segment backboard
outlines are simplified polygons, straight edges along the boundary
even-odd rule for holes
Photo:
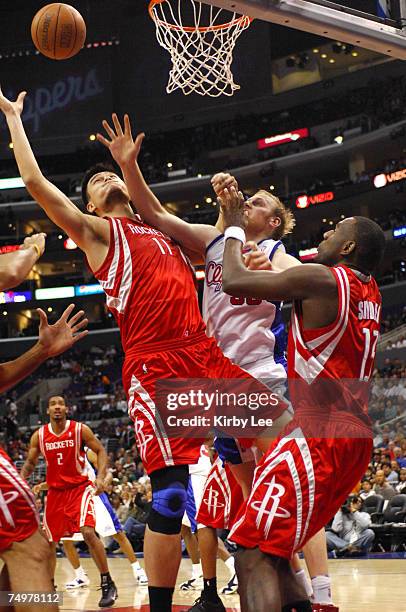
[[[361,11],[350,7],[364,5],[359,2],[332,2],[325,0],[201,0],[203,3],[219,7],[255,18],[308,32],[375,51],[402,60],[406,60],[406,0],[376,0],[376,10],[372,11],[370,7],[375,5],[364,0],[365,5],[369,8],[370,12]]]

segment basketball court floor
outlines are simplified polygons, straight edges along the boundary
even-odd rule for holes
[[[329,565],[333,583],[334,600],[342,612],[397,612],[406,611],[405,585],[406,567],[406,554],[404,559],[330,560]],[[132,611],[149,611],[147,603],[147,588],[135,586],[131,569],[127,560],[123,558],[110,558],[109,562],[111,573],[118,587],[119,597],[113,609],[117,612]],[[91,559],[83,558],[82,563],[91,581],[90,587],[78,591],[68,592],[64,591],[64,600],[60,610],[91,612],[100,610],[97,605],[101,592],[97,590],[99,579],[96,569]],[[198,596],[198,592],[185,593],[175,589],[173,612],[185,612]],[[73,578],[73,573],[67,560],[58,558],[56,578],[59,591],[65,583]],[[238,594],[222,597],[228,612],[236,612],[240,610],[238,603]],[[178,584],[190,577],[190,561],[183,558],[178,580]],[[228,579],[223,564],[218,564],[219,585],[223,586]]]

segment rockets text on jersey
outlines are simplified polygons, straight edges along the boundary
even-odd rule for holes
[[[281,312],[281,303],[251,298],[230,297],[222,291],[222,263],[225,243],[223,235],[219,235],[208,247],[206,251],[206,269],[203,302],[203,317],[207,327],[207,334],[214,337],[226,356],[256,377],[258,371],[252,371],[251,364],[255,370],[258,363],[266,362],[266,370],[273,379],[286,379],[286,364],[285,355],[287,339],[286,331]],[[271,260],[277,249],[284,249],[282,242],[269,239],[258,242],[259,248],[265,252]]]
[[[103,264],[94,274],[99,281],[107,296],[107,305],[115,317],[120,329],[122,344],[127,357],[134,350],[139,351],[141,346],[177,339],[187,338],[192,335],[204,331],[205,327],[199,310],[193,269],[177,244],[168,236],[136,219],[123,217],[119,218],[108,218],[110,225],[110,244],[108,253]]]
[[[82,424],[72,420],[67,420],[65,430],[59,435],[55,434],[50,423],[44,426],[39,429],[39,444],[41,452],[45,459],[47,468],[46,479],[49,488],[66,489],[71,488],[89,482],[85,462],[85,455],[82,442]]]

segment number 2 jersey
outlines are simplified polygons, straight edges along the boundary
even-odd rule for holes
[[[372,373],[379,334],[382,299],[375,279],[343,265],[330,268],[337,284],[338,302],[338,310],[336,318],[330,325],[315,329],[304,329],[301,300],[294,303],[288,348],[288,371],[290,395],[295,411],[295,416],[304,414],[318,418],[331,418],[336,423],[356,427],[363,423],[369,425],[368,409],[369,387],[368,382]]]
[[[67,420],[65,430],[59,435],[54,433],[51,423],[46,424],[39,429],[39,447],[45,459],[47,468],[46,475],[46,481],[50,489],[69,489],[86,483],[91,484],[88,477],[85,460],[85,454],[82,441],[82,424],[72,420]]]

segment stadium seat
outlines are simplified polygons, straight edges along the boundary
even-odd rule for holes
[[[371,515],[371,520],[374,521],[379,522],[378,519],[382,514],[384,504],[384,500],[383,496],[379,495],[372,495],[363,500],[362,511],[366,512]]]
[[[406,519],[406,495],[395,495],[389,502],[384,512],[382,513],[376,513],[376,515],[378,522],[371,525],[371,527],[375,534],[375,542],[374,546],[383,551],[388,551],[392,549],[393,541],[393,528],[394,524],[403,523]],[[396,529],[395,533],[398,537],[403,535],[400,529]]]

